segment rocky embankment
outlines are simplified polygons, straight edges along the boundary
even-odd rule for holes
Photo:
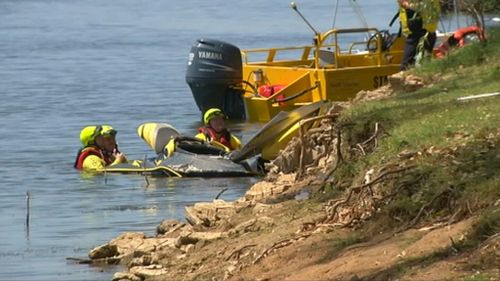
[[[428,153],[441,153],[445,155],[448,151],[407,151],[390,159],[383,165],[367,170],[356,181],[344,182],[331,178],[335,171],[353,159],[370,153],[377,147],[377,140],[387,133],[380,123],[368,128],[363,139],[353,137],[346,133],[350,124],[339,121],[339,114],[351,104],[335,104],[325,116],[317,119],[302,138],[293,138],[284,152],[268,166],[269,174],[261,181],[252,186],[243,197],[233,202],[217,200],[186,207],[186,222],[165,220],[157,228],[157,235],[148,237],[142,233],[125,233],[91,251],[87,262],[97,264],[122,263],[128,271],[116,273],[113,280],[302,280],[387,280],[392,272],[415,261],[430,258],[438,252],[448,249],[465,238],[473,223],[473,218],[458,220],[453,219],[417,227],[418,218],[393,231],[374,233],[372,237],[356,234],[360,229],[370,234],[369,220],[387,204],[399,187],[397,178],[403,176],[414,168],[421,155]],[[474,252],[456,257],[454,262],[443,262],[432,268],[423,267],[404,280],[439,280],[440,272],[446,271],[451,278],[462,276],[469,269],[456,266],[460,262],[481,261],[484,256],[498,260],[500,241],[497,236]],[[390,76],[390,84],[375,91],[362,91],[353,102],[386,98],[398,91],[414,91],[425,86],[419,77],[399,75]],[[338,196],[328,200],[312,200],[308,199],[325,192],[335,182],[339,187]]]

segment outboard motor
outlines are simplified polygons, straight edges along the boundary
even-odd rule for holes
[[[186,81],[190,87],[194,98],[198,107],[203,113],[210,108],[220,108],[231,119],[245,119],[245,112],[243,100],[243,90],[241,89],[242,77],[242,63],[241,54],[239,48],[231,44],[222,41],[209,39],[199,39],[193,45],[189,54],[188,64],[186,74]]]

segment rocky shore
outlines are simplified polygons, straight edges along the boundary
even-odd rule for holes
[[[466,215],[464,210],[455,214],[436,216],[438,219],[421,222],[425,212],[432,212],[424,204],[410,221],[394,216],[394,221],[384,227],[384,220],[372,218],[381,214],[386,206],[393,202],[396,194],[402,191],[425,157],[430,155],[451,161],[459,146],[443,148],[429,147],[418,150],[403,150],[380,164],[355,173],[348,170],[352,161],[359,161],[375,151],[381,138],[390,134],[381,123],[374,122],[357,125],[342,117],[344,111],[349,110],[351,103],[337,103],[321,118],[315,120],[304,136],[292,139],[285,151],[268,166],[269,174],[261,181],[251,186],[244,196],[233,202],[215,199],[211,202],[202,202],[186,207],[186,222],[167,220],[158,225],[156,236],[148,237],[142,233],[125,233],[90,251],[88,263],[99,264],[124,264],[128,270],[114,274],[113,281],[174,280],[388,280],[403,266],[421,265],[422,261],[454,248],[467,238],[477,220],[473,210]],[[471,272],[471,268],[457,265],[461,263],[478,264],[485,258],[500,262],[499,250],[500,240],[497,235],[472,251],[464,253],[457,251],[453,261],[444,260],[431,267],[423,266],[397,280],[440,280],[441,272],[446,271],[447,280],[453,280]],[[424,87],[424,79],[400,73],[389,78],[390,84],[375,91],[362,91],[352,103],[384,99],[400,92],[412,92]],[[496,131],[490,138],[491,144],[499,141],[500,132]],[[428,206],[439,200],[445,200],[447,195],[437,194]],[[340,172],[355,175],[343,178],[335,175]],[[353,126],[363,127],[361,131],[352,130]],[[499,274],[498,269],[489,271]]]

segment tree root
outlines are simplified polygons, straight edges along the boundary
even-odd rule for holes
[[[338,117],[340,115],[337,113],[335,114],[329,114],[305,119],[300,121],[299,124],[299,130],[300,146],[299,167],[297,175],[297,178],[299,178],[303,175],[304,171],[304,162],[303,160],[305,152],[305,139],[304,126],[305,124],[320,120],[327,119],[332,119],[332,120]]]
[[[310,233],[305,233],[297,236],[293,238],[282,240],[275,243],[269,248],[267,249],[260,255],[254,260],[253,264],[255,264],[265,257],[270,253],[275,250],[285,247],[296,242],[304,239],[312,235],[312,232],[308,232]]]
[[[407,226],[407,228],[411,228],[415,226],[417,224],[425,210],[430,206],[438,199],[445,195],[447,195],[451,192],[449,191],[451,190],[447,189],[443,191],[434,196],[431,200],[422,206],[419,211],[415,217]]]
[[[362,185],[351,187],[348,194],[344,199],[338,200],[332,200],[326,203],[326,211],[327,215],[325,219],[322,223],[328,223],[332,221],[338,213],[337,209],[342,205],[350,201],[352,196],[355,192],[359,192],[365,188],[371,188],[371,186],[382,181],[386,177],[389,175],[399,173],[411,169],[415,167],[414,165],[410,165],[399,169],[391,170],[385,172],[381,174],[376,178],[369,182]],[[373,197],[373,192],[371,189],[371,193]]]
[[[375,124],[374,133],[366,140],[361,143],[357,143],[354,148],[360,151],[362,155],[367,155],[367,149],[366,147],[369,143],[374,142],[374,144],[371,150],[375,149],[378,145],[378,137],[380,133],[384,133],[383,127],[377,122]]]
[[[245,249],[257,246],[257,244],[252,244],[248,245],[244,245],[244,246],[237,249],[233,251],[230,255],[225,258],[225,261],[228,261],[234,257],[238,261],[241,255],[241,254]]]

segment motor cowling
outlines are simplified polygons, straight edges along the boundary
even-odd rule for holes
[[[220,108],[230,119],[245,119],[245,113],[241,87],[242,79],[242,66],[241,53],[238,47],[223,41],[208,39],[198,39],[191,48],[187,62],[186,81],[190,88],[197,105],[202,114],[210,108]]]

